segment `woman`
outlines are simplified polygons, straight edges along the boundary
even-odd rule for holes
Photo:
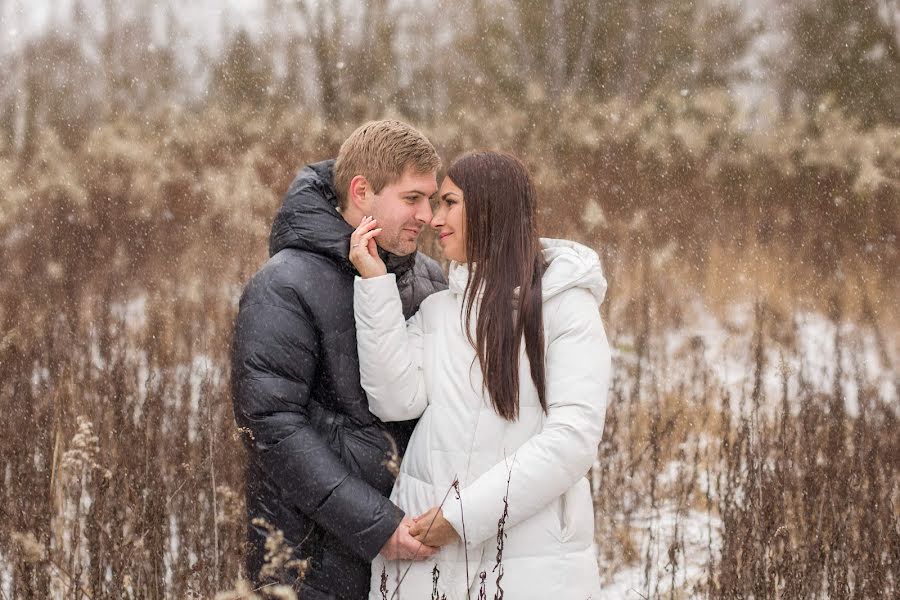
[[[476,598],[482,585],[490,599],[499,584],[509,599],[583,600],[599,592],[599,578],[593,544],[593,507],[587,478],[602,435],[611,357],[598,309],[607,288],[596,253],[573,242],[539,239],[535,226],[536,192],[525,166],[510,154],[479,152],[464,155],[451,165],[439,191],[440,203],[431,224],[437,231],[445,256],[450,260],[449,289],[429,297],[405,324],[393,275],[388,275],[376,251],[377,223],[367,217],[352,235],[350,257],[358,271],[354,300],[362,384],[372,412],[386,422],[419,418],[390,498],[409,515],[419,515],[409,533],[425,544],[442,548],[433,559],[417,562],[374,560],[371,599],[378,600],[385,582],[390,598],[398,586],[404,599],[430,598],[434,587],[449,599]]]

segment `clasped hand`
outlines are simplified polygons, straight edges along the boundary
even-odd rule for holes
[[[437,548],[432,547],[423,544],[411,536],[410,528],[416,523],[405,517],[395,531],[381,549],[380,552],[387,560],[423,560],[432,557],[437,552]]]
[[[434,507],[425,513],[413,519],[404,518],[397,529],[381,550],[381,555],[390,560],[423,560],[434,556],[440,547],[460,540],[459,536],[451,524],[444,518],[442,510],[438,507]]]
[[[452,525],[444,517],[441,507],[434,507],[425,513],[413,519],[414,523],[410,529],[410,535],[414,538],[422,543],[432,547],[441,547],[445,545],[459,541],[460,537]]]

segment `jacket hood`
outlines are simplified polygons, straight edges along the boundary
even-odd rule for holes
[[[599,258],[596,252],[588,247],[573,241],[541,238],[542,254],[547,265],[542,280],[542,297],[545,301],[569,289],[578,287],[588,289],[594,296],[599,305],[603,300],[607,289],[607,283],[603,274]],[[463,296],[468,276],[468,265],[452,262],[449,274],[449,285],[452,292]]]
[[[542,288],[544,301],[566,290],[577,287],[589,289],[599,305],[603,300],[607,289],[607,282],[603,274],[598,254],[587,246],[571,241],[542,238],[543,255],[547,265],[542,281]]]
[[[273,222],[269,242],[269,255],[274,255],[286,248],[293,248],[317,253],[326,256],[348,271],[355,271],[349,259],[349,239],[354,229],[342,216],[338,209],[339,204],[333,181],[333,172],[335,160],[331,159],[305,166],[294,179]],[[415,262],[415,253],[405,256],[398,256],[379,249],[379,253],[386,264],[388,271],[399,275],[409,270]]]

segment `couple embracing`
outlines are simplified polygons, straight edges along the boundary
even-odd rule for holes
[[[611,358],[598,308],[607,288],[596,252],[572,242],[539,238],[535,222],[537,197],[528,169],[511,154],[473,151],[453,161],[438,187],[440,160],[430,142],[414,128],[397,121],[376,121],[361,126],[343,144],[336,160],[307,165],[293,182],[272,227],[269,260],[247,285],[240,303],[233,343],[232,383],[235,415],[247,448],[248,575],[260,585],[283,582],[297,588],[301,600],[422,599],[445,596],[449,600],[501,593],[507,599],[583,600],[599,593],[589,474],[603,430]],[[270,528],[280,529],[295,558],[308,560],[304,573],[293,562],[263,571]],[[417,239],[426,226],[435,230],[450,271],[446,278],[438,263],[417,251]]]

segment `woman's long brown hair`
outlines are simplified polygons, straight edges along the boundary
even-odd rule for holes
[[[466,252],[470,266],[464,297],[464,323],[469,325],[476,299],[480,295],[474,339],[470,328],[466,326],[467,336],[476,350],[486,387],[496,412],[507,420],[515,421],[519,414],[519,349],[523,335],[532,378],[537,390],[541,406],[546,413],[543,319],[542,314],[542,278],[544,266],[536,224],[536,192],[527,168],[518,158],[506,153],[479,151],[463,155],[449,167],[447,175],[463,192],[466,217]]]

